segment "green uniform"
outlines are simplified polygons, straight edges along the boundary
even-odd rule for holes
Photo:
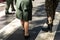
[[[11,4],[12,11],[15,11],[14,7],[13,0],[6,0],[6,7],[7,5],[6,9],[6,13],[8,13],[8,11]]]
[[[32,0],[17,0],[16,5],[16,17],[19,19],[26,21],[32,20]]]

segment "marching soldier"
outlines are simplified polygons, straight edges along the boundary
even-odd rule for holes
[[[28,32],[29,25],[29,21],[32,20],[32,0],[17,0],[16,5],[16,17],[21,20],[21,23],[24,29],[24,36],[25,38],[29,37],[29,30]]]
[[[45,1],[45,5],[47,16],[47,22],[48,26],[47,31],[48,31],[52,32],[53,22],[55,16],[55,12],[58,5],[59,0],[47,0]]]
[[[12,11],[15,11],[14,6],[14,5],[13,1],[15,0],[6,0],[6,9],[5,13],[8,14],[9,14],[9,11],[8,11],[11,4]]]

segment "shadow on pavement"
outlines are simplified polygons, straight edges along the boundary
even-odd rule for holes
[[[41,29],[40,25],[39,27],[36,27],[31,30],[29,30],[30,33],[30,37],[27,39],[24,38],[23,31],[21,28],[17,30],[10,36],[8,36],[10,37],[5,40],[35,40],[37,36]]]

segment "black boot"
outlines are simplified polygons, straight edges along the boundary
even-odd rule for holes
[[[52,28],[53,24],[48,24],[48,31],[51,32],[52,32]]]
[[[12,11],[16,11],[13,7]]]
[[[49,27],[45,28],[43,26],[42,31],[47,32],[48,32],[48,28]]]
[[[12,13],[10,13],[8,12],[10,11],[5,11],[6,16],[7,15]]]
[[[9,14],[9,12],[7,11],[5,11],[5,14]]]

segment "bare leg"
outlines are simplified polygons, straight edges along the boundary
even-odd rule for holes
[[[22,19],[21,22],[23,29],[24,31],[24,21]]]
[[[30,22],[21,20],[21,23],[23,27],[24,32],[24,36],[29,36],[29,32],[28,31],[29,27],[29,23]]]
[[[26,21],[24,23],[25,34],[23,35],[28,36],[29,34],[28,30],[29,28],[29,23],[30,22]]]

